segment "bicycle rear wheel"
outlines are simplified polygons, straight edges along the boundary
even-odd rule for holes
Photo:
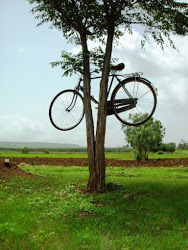
[[[137,126],[142,124],[149,120],[153,114],[155,110],[157,102],[156,94],[153,88],[149,82],[143,78],[137,77],[133,77],[124,80],[117,85],[112,94],[112,98],[111,98],[115,116],[124,124],[131,126]],[[130,100],[130,104],[123,104],[123,100]]]
[[[74,90],[65,90],[56,95],[52,101],[49,110],[49,114],[50,120],[53,126],[58,129],[64,131],[70,130],[74,128],[79,125],[79,124],[82,120],[84,116],[84,109],[83,98],[80,94],[80,93]]]

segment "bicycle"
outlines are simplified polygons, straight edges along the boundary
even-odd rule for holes
[[[113,73],[108,76],[112,78],[108,89],[107,96],[108,98],[114,79],[115,79],[119,82],[112,92],[110,100],[107,100],[107,115],[115,115],[118,120],[127,125],[132,126],[137,126],[142,124],[149,120],[153,114],[155,110],[157,103],[157,90],[151,82],[146,79],[141,77],[142,72],[138,72],[124,75],[116,74],[115,71],[124,69],[124,64],[122,63],[112,67]],[[74,89],[68,89],[61,92],[55,96],[50,105],[49,112],[50,121],[54,127],[58,129],[63,131],[67,131],[72,129],[79,125],[82,120],[84,116],[84,110],[83,97],[80,93],[80,90],[83,94],[83,86],[80,85],[83,81],[82,77],[80,77],[78,83]],[[98,105],[98,101],[92,96],[90,96],[92,102]],[[96,79],[100,79],[102,76],[91,77],[91,80]],[[136,119],[132,119],[136,113],[141,114]],[[124,78],[123,80],[120,80],[120,76]]]

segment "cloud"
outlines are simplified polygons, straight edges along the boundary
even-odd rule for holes
[[[187,45],[188,41],[188,37],[171,36],[179,52],[170,47],[167,47],[163,50],[151,41],[146,44],[145,49],[141,49],[140,42],[142,38],[138,31],[134,31],[132,35],[127,35],[120,38],[119,46],[114,47],[113,56],[119,58],[119,62],[124,62],[126,67],[123,73],[128,73],[138,71],[144,72],[143,76],[152,82],[157,87],[159,95],[158,96],[158,102],[157,109],[154,115],[156,119],[161,120],[166,130],[166,135],[164,139],[166,141],[174,141],[177,143],[182,139],[187,139],[188,113],[188,101],[187,103],[188,89],[187,81],[188,73],[187,67],[188,63],[188,49]]]
[[[151,41],[146,44],[145,49],[141,49],[141,45],[140,43],[142,36],[138,32],[134,31],[132,35],[127,35],[120,38],[120,41],[118,46],[114,48],[113,55],[118,58],[125,63],[127,71],[137,71],[141,70],[142,71],[149,76],[156,77],[167,76],[174,75],[174,73],[188,76],[187,66],[188,58],[188,48],[186,45],[188,41],[188,37],[183,38],[175,36],[172,37],[177,48],[180,52],[177,51],[170,47],[167,47],[163,50],[153,42]]]
[[[124,74],[134,72],[143,72],[143,77],[151,81],[157,88],[159,94],[157,98],[158,102],[156,111],[153,118],[160,120],[166,129],[166,134],[164,140],[165,142],[169,142],[173,141],[177,143],[182,139],[188,140],[187,132],[188,120],[188,104],[187,100],[188,92],[188,87],[187,83],[188,73],[187,67],[188,63],[188,37],[171,36],[178,51],[166,46],[163,50],[152,41],[147,42],[144,49],[141,48],[141,43],[142,35],[137,31],[133,31],[133,34],[127,34],[121,37],[118,44],[115,45],[113,51],[113,57],[119,58],[119,62],[125,63],[125,70],[119,73]],[[115,117],[108,117],[107,123],[106,144],[108,146],[119,146],[124,144],[124,136],[120,124]],[[92,84],[92,92],[94,89],[94,96],[98,96],[98,92],[95,89],[97,84]],[[92,48],[97,45],[93,42],[89,42],[90,48]],[[78,47],[71,50],[73,53],[78,51]]]
[[[0,140],[4,141],[7,140],[12,141],[10,140],[17,141],[33,141],[37,140],[45,135],[46,131],[46,127],[43,123],[38,120],[32,120],[26,117],[22,117],[7,115],[9,116],[1,116],[0,119],[0,125],[1,129],[0,134]]]
[[[44,123],[40,121],[40,118],[33,120],[27,117],[16,116],[12,115],[5,116],[0,116],[0,141],[22,141],[29,142],[27,141],[34,142],[54,142],[75,144],[83,146],[87,145],[86,144],[86,138],[85,125],[84,118],[82,123],[77,127],[73,130],[65,132],[55,129],[49,121]]]

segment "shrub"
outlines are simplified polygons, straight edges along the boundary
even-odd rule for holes
[[[158,154],[159,155],[163,155],[165,153],[163,151],[159,151]]]
[[[172,142],[173,143],[164,144],[166,143],[161,144],[160,148],[161,150],[161,151],[165,152],[169,152],[173,153],[176,149],[176,144]]]
[[[41,149],[43,153],[48,154],[50,153],[48,149],[43,148]]]
[[[21,150],[22,153],[24,154],[28,154],[29,152],[29,148],[27,147],[23,147]]]

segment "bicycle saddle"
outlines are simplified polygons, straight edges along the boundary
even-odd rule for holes
[[[120,71],[123,70],[125,66],[124,63],[122,63],[115,65],[111,66],[111,69],[114,70]]]

